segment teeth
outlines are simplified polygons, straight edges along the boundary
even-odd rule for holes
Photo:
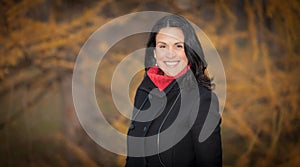
[[[178,61],[173,61],[171,62],[166,62],[165,61],[166,65],[170,66],[174,66],[174,65],[178,64]]]

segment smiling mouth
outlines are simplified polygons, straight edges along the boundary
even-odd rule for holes
[[[166,66],[171,68],[177,66],[175,65],[179,64],[179,61],[166,61],[164,62]]]

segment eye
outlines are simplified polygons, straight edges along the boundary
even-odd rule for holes
[[[158,48],[166,48],[166,46],[164,45],[159,45]]]
[[[177,44],[176,47],[179,48],[183,48],[183,45],[181,44]]]

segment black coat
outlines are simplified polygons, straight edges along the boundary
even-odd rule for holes
[[[176,81],[175,79],[164,91],[160,92],[147,75],[145,77],[137,90],[134,103],[135,108],[133,114],[133,120],[128,131],[128,136],[138,137],[139,141],[128,137],[128,156],[126,160],[126,167],[163,167],[162,163],[167,167],[218,167],[222,166],[222,154],[220,130],[220,125],[221,121],[218,109],[219,104],[215,94],[205,87],[197,85],[199,92],[193,87],[185,86],[181,90],[178,83],[188,83],[185,74]],[[199,143],[200,131],[206,140]],[[205,127],[204,125],[205,120],[209,117]],[[164,131],[168,134],[163,134]],[[207,129],[202,131],[200,129]],[[206,130],[210,128],[212,130]]]

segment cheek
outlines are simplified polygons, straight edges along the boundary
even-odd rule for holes
[[[188,60],[186,55],[184,51],[180,56],[181,60],[182,60],[187,64],[188,64]]]
[[[156,61],[163,61],[164,57],[163,55],[156,55],[156,59],[155,57]]]

